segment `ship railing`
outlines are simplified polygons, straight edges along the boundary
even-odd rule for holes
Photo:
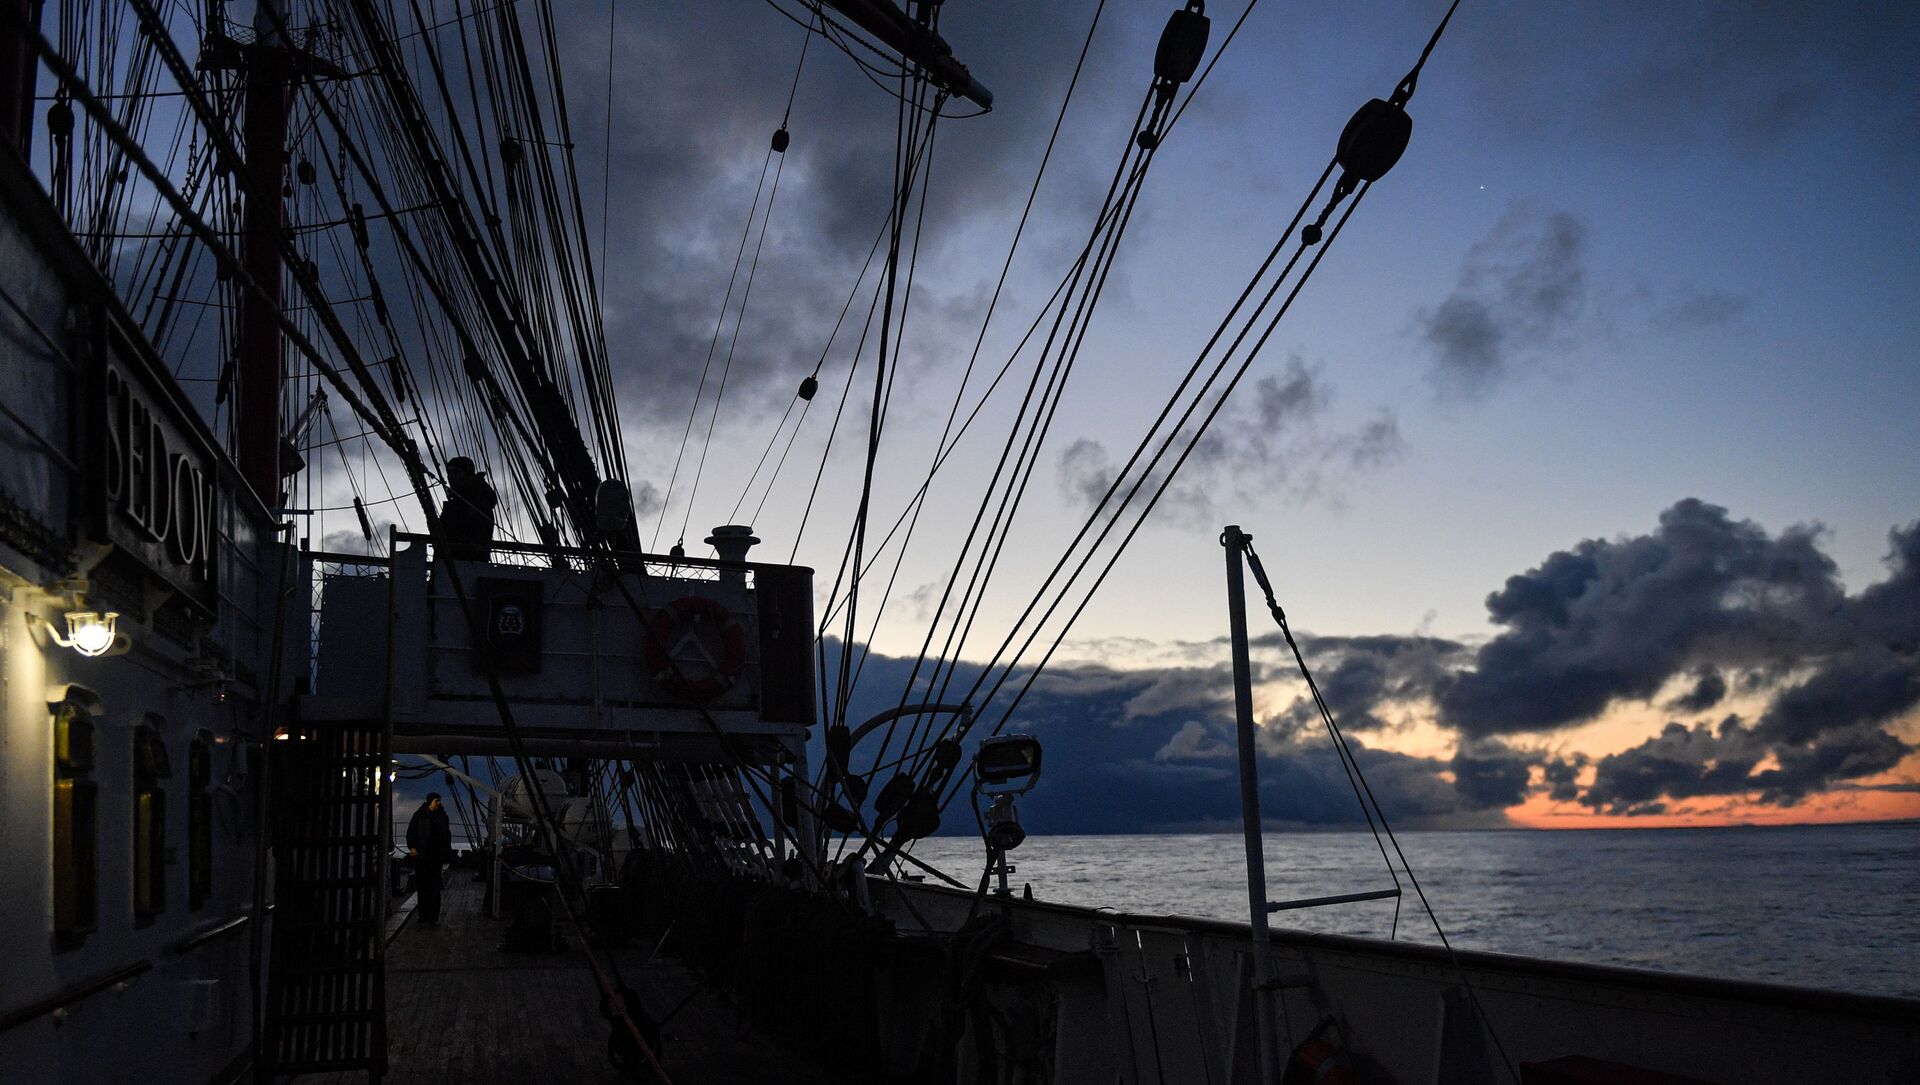
[[[508,567],[539,568],[561,568],[583,571],[609,563],[625,572],[643,572],[647,577],[661,580],[718,581],[729,571],[744,575],[746,587],[752,587],[760,563],[723,561],[718,559],[654,554],[635,551],[616,551],[501,540],[490,543],[487,564]],[[402,532],[395,535],[396,544],[421,544],[433,548],[433,540],[428,535]]]
[[[497,720],[477,707],[490,702],[497,682],[527,733],[559,741],[657,743],[669,735],[695,736],[711,746],[716,729],[786,741],[814,721],[811,571],[805,567],[507,542],[492,543],[485,561],[452,556],[425,534],[392,532],[388,557],[308,551],[313,589],[305,631],[314,651],[289,665],[308,677],[309,709],[331,713],[391,711],[398,734],[410,742],[482,743],[499,738]],[[725,621],[708,624],[717,607]]]

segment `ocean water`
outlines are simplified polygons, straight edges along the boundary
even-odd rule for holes
[[[1920,823],[1841,826],[1716,829],[1405,832],[1398,842],[1455,947],[1920,998]],[[1239,835],[1162,835],[1154,836],[1032,836],[1014,854],[1013,885],[1030,884],[1037,899],[1140,913],[1247,919],[1244,846]],[[1394,887],[1371,833],[1269,833],[1264,848],[1271,900],[1292,899]],[[1393,900],[1279,912],[1275,926],[1436,942],[1432,924],[1407,884],[1396,917]],[[938,837],[921,842],[914,855],[972,885],[978,881],[985,859],[976,838]]]

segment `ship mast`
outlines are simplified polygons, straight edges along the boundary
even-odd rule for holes
[[[0,11],[7,12],[0,20],[0,103],[7,103],[0,110],[0,141],[13,145],[24,160],[29,154],[32,134],[36,57],[28,34],[39,27],[40,0],[0,0]]]
[[[280,507],[282,475],[280,404],[284,374],[282,333],[277,318],[283,302],[283,267],[279,238],[284,227],[283,180],[285,176],[288,103],[284,0],[260,0],[254,15],[255,43],[247,52],[243,131],[247,160],[241,262],[261,291],[242,294],[238,341],[239,405],[237,416],[239,466],[244,476],[267,507]]]

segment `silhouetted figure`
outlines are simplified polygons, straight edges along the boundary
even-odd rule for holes
[[[456,457],[448,461],[448,494],[441,511],[441,527],[447,556],[455,559],[485,561],[489,559],[494,509],[497,503],[496,493],[468,457]]]
[[[416,861],[415,881],[420,922],[427,925],[437,925],[440,917],[442,866],[452,858],[452,844],[449,818],[437,793],[429,793],[424,803],[415,812],[406,831],[409,853]]]

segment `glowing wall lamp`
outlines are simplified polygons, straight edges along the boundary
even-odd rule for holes
[[[51,622],[47,623],[49,635],[54,642],[88,657],[100,657],[115,652],[116,647],[123,653],[129,643],[125,637],[117,633],[117,612],[109,611],[105,612],[72,610],[64,613],[67,629],[64,636]]]

